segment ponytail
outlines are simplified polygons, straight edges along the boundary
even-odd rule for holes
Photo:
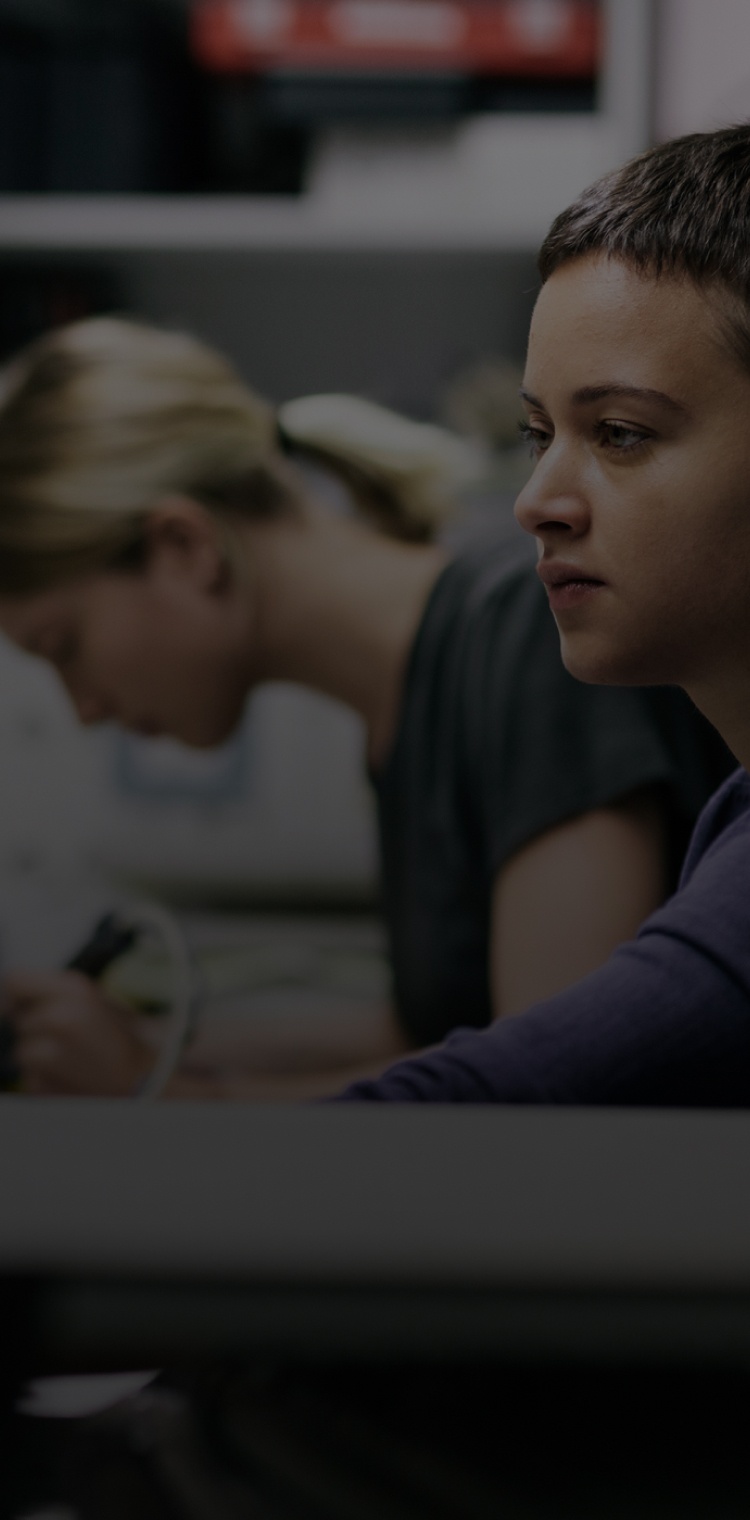
[[[455,509],[457,493],[478,475],[478,448],[439,427],[413,421],[371,401],[345,394],[320,394],[289,401],[277,413],[280,441],[287,452],[306,456],[322,464],[345,483],[361,511],[391,536],[414,541],[429,540]]]

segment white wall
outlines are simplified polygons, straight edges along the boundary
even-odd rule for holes
[[[658,140],[693,131],[709,130],[750,116],[750,0],[661,0],[657,12],[657,55],[655,129]]]

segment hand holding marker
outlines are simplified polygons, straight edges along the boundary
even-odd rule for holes
[[[172,961],[173,984],[168,1017],[170,1022],[166,1037],[152,1068],[132,1093],[137,1097],[154,1097],[160,1094],[175,1069],[192,1032],[194,1004],[193,971],[190,954],[182,931],[174,915],[162,906],[146,902],[137,902],[125,913],[109,912],[100,919],[89,938],[67,963],[65,969],[83,974],[93,981],[99,980],[114,960],[133,945],[142,933],[156,931],[163,941]],[[12,1022],[8,1017],[0,1018],[0,1090],[17,1092],[20,1073],[14,1057],[16,1037]]]

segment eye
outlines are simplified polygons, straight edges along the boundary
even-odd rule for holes
[[[520,438],[528,445],[530,457],[537,460],[547,448],[552,440],[552,433],[538,426],[533,425],[523,418],[518,424]]]
[[[653,435],[648,431],[623,422],[608,420],[604,420],[596,426],[597,436],[604,447],[619,454],[631,453],[648,443]]]

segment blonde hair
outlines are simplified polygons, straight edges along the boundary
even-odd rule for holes
[[[348,486],[359,508],[388,534],[415,542],[429,539],[450,510],[455,489],[472,469],[466,444],[439,428],[412,422],[372,403],[350,396],[314,396],[291,402],[276,410],[247,387],[226,359],[196,338],[124,319],[94,318],[57,329],[28,347],[6,370],[0,382],[0,592],[24,594],[103,568],[137,562],[143,550],[147,517],[160,496],[186,494],[218,513],[268,515],[296,509],[302,499],[283,455],[300,451],[335,472]]]

